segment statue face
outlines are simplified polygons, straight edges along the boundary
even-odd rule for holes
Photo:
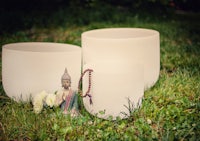
[[[62,87],[64,87],[64,89],[68,89],[69,88],[71,83],[70,80],[62,80]]]

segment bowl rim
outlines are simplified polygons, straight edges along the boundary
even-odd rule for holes
[[[149,37],[159,36],[159,32],[155,30],[151,29],[141,28],[126,28],[121,27],[123,28],[105,28],[97,29],[86,31],[81,34],[82,38],[92,39],[101,40],[117,40],[138,39],[151,38]],[[125,34],[127,31],[130,35]],[[114,33],[111,33],[112,32]]]

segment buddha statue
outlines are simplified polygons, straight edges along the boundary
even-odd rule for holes
[[[69,74],[68,73],[67,69],[66,67],[63,76],[62,74],[61,80],[62,88],[61,90],[57,92],[56,97],[56,104],[54,105],[60,106],[63,111],[64,114],[70,114],[72,116],[77,116],[78,114],[78,96],[75,91],[74,92],[71,88],[71,78]]]

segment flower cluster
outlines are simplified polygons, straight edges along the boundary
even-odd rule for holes
[[[56,100],[56,95],[54,94],[50,94],[45,91],[43,91],[39,93],[34,96],[32,100],[33,108],[34,112],[36,113],[40,113],[42,110],[44,105],[46,105],[52,107],[53,107]]]
[[[48,94],[45,99],[44,101],[47,106],[53,107],[56,99],[56,95],[54,94]]]

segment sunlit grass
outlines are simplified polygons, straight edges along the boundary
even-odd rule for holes
[[[25,103],[12,101],[6,96],[1,85],[0,106],[0,140],[58,140],[146,140],[199,140],[200,132],[200,74],[200,55],[199,29],[196,29],[197,25],[196,21],[187,21],[187,19],[177,18],[178,14],[170,19],[157,19],[149,17],[143,17],[138,14],[130,14],[126,16],[122,13],[114,13],[114,18],[111,18],[110,21],[104,21],[99,19],[93,22],[92,21],[99,13],[95,12],[94,17],[90,17],[86,24],[82,23],[80,18],[79,24],[72,24],[67,23],[60,26],[44,27],[34,26],[29,29],[19,30],[13,33],[5,33],[0,36],[1,41],[1,45],[8,43],[17,42],[37,41],[42,42],[57,42],[81,45],[81,33],[85,31],[98,28],[115,27],[137,27],[154,29],[160,31],[160,37],[161,67],[159,80],[154,87],[146,91],[143,99],[142,106],[134,111],[130,111],[131,115],[128,119],[123,119],[118,118],[116,121],[112,121],[112,116],[107,121],[90,115],[81,107],[82,116],[78,117],[74,119],[68,116],[63,115],[59,108],[44,108],[40,114],[34,114],[31,102]],[[61,11],[60,17],[63,16]]]

